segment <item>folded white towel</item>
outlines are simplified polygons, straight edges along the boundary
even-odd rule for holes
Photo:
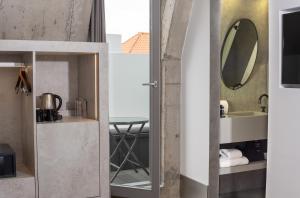
[[[243,155],[241,151],[237,149],[221,149],[220,151],[220,155],[225,158],[230,159],[234,159],[243,157]]]
[[[245,157],[233,159],[223,158],[225,157],[220,157],[220,167],[231,167],[236,166],[249,164],[249,160]]]

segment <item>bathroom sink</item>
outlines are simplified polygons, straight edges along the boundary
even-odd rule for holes
[[[238,142],[241,142],[257,140],[267,139],[268,125],[268,114],[263,112],[245,111],[243,112],[231,112],[224,118],[220,118],[220,143],[222,144]]]
[[[247,111],[241,111],[239,112],[230,112],[228,113],[228,117],[232,117],[245,116],[264,116],[268,114],[264,112]]]

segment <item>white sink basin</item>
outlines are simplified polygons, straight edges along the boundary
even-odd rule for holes
[[[251,141],[256,140],[267,139],[268,121],[268,117],[267,113],[259,112],[246,111],[244,112],[231,112],[224,118],[220,118],[220,142],[221,144],[237,142]]]
[[[227,116],[229,117],[233,117],[246,116],[265,116],[268,114],[264,112],[245,111],[240,111],[242,112],[229,112]]]

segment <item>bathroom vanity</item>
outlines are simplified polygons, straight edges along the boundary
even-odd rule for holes
[[[109,198],[109,176],[108,97],[108,68],[107,45],[103,43],[94,43],[72,42],[1,40],[0,45],[0,107],[1,111],[0,120],[0,142],[9,144],[16,152],[17,170],[17,176],[12,178],[0,178],[0,197],[19,198],[48,198],[71,197],[75,198],[90,197]],[[43,93],[54,93],[62,97],[63,103],[60,113],[64,116],[61,121],[36,123],[37,97]],[[21,68],[26,72],[33,90],[29,94],[15,93],[15,86],[18,74]],[[87,102],[87,117],[74,117],[74,102],[77,97],[85,98]]]
[[[268,114],[264,112],[252,112],[231,112],[224,118],[220,119],[220,144],[224,144],[236,142],[254,141],[256,140],[267,139],[268,121]]]
[[[224,118],[220,118],[220,145],[233,145],[229,147],[236,147],[239,143],[266,140],[268,135],[267,130],[268,132],[268,114],[263,112],[231,112]],[[225,175],[230,174],[239,173],[264,169],[266,168],[266,160],[263,160],[251,162],[247,165],[243,165],[223,168],[220,168],[219,173],[221,175]]]

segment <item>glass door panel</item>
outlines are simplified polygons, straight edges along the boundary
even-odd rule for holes
[[[158,197],[159,191],[159,169],[160,165],[159,150],[160,97],[159,84],[159,29],[155,38],[153,32],[153,20],[150,16],[150,11],[156,3],[159,12],[159,1],[155,2],[150,0],[109,0],[105,1],[106,13],[107,42],[109,43],[109,86],[110,140],[110,176],[112,195],[117,196],[133,198],[138,197],[150,198]],[[159,28],[159,16],[156,15]]]

